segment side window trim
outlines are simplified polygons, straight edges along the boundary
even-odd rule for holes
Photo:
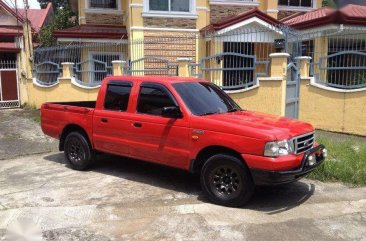
[[[107,85],[116,85],[120,86],[133,87],[133,83],[130,81],[124,81],[112,80],[108,82]]]

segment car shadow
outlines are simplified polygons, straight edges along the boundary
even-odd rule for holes
[[[193,175],[185,171],[155,164],[127,158],[110,155],[98,155],[96,161],[93,166],[89,171],[96,172],[150,185],[179,192],[185,193],[189,195],[197,196],[198,200],[204,202],[210,202],[203,194],[200,187],[198,175]],[[263,187],[257,187],[255,192],[249,203],[242,208],[264,212],[270,215],[287,211],[300,205],[308,200],[315,193],[315,185],[306,183],[301,181],[296,182],[284,185]],[[64,158],[63,152],[46,156],[45,160],[62,164],[69,167]]]

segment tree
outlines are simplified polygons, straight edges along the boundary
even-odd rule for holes
[[[64,9],[60,8],[62,9],[58,9],[56,14],[55,15],[52,23],[48,25],[43,27],[40,31],[39,36],[39,41],[42,46],[51,46],[55,44],[56,43],[56,39],[53,35],[53,31],[58,30],[60,30],[72,27],[78,25],[77,19],[71,10],[67,8]]]
[[[57,13],[58,10],[61,9],[69,8],[69,5],[68,0],[36,0],[39,2],[40,6],[42,9],[46,8],[48,3],[51,2],[53,5],[54,12]]]
[[[334,8],[338,7],[337,6],[334,0],[323,0],[322,3],[323,8],[325,6],[326,6]]]

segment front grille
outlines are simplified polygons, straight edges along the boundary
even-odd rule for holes
[[[298,154],[305,152],[313,147],[314,143],[314,132],[310,133],[295,137],[294,140],[295,153]]]

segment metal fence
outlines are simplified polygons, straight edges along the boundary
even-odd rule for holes
[[[352,28],[347,28],[349,29],[340,28],[307,34],[303,36],[303,55],[312,57],[311,64],[311,74],[315,79],[317,83],[331,87],[343,89],[356,89],[366,87],[366,28]]]
[[[126,42],[121,42],[119,43],[71,43],[67,45],[63,45],[47,48],[39,48],[34,50],[34,58],[33,75],[37,82],[44,85],[51,85],[57,82],[62,73],[62,68],[61,63],[68,62],[74,63],[75,80],[84,85],[91,86],[100,84],[101,80],[107,76],[112,75],[112,60],[126,60],[128,53],[128,47]]]
[[[247,26],[236,30],[220,31],[213,33],[172,33],[150,32],[145,32],[143,40],[131,42],[123,41],[116,43],[74,43],[48,48],[39,48],[34,50],[34,76],[38,82],[47,85],[55,83],[61,74],[62,69],[61,62],[74,62],[74,72],[76,80],[85,85],[96,85],[105,77],[112,74],[112,60],[125,60],[127,63],[125,67],[125,74],[134,75],[157,75],[176,76],[178,72],[177,58],[191,58],[190,69],[191,76],[205,78],[227,90],[241,90],[256,85],[259,77],[269,76],[270,64],[269,54],[276,52],[286,52],[290,54],[290,62],[296,64],[295,57],[303,55],[312,57],[311,64],[311,74],[319,84],[344,89],[366,88],[366,28],[340,28],[314,32],[300,33],[286,26],[269,26],[265,27]]]
[[[207,34],[199,39],[202,59],[201,57],[197,62],[191,64],[191,75],[205,78],[228,91],[245,89],[254,86],[257,82],[259,77],[269,75],[269,67],[270,63],[269,54],[275,52],[274,39],[283,39],[283,33],[278,28],[273,26],[273,28],[262,28],[254,27],[227,32],[216,32],[213,34]]]
[[[16,69],[16,61],[12,60],[0,60],[0,69]]]
[[[284,39],[284,34],[278,27],[268,28],[256,28],[252,27],[248,29],[242,29],[225,33],[206,34],[202,35],[198,33],[164,33],[164,37],[158,32],[145,33],[143,41],[123,42],[116,44],[94,43],[85,44],[75,43],[48,48],[34,49],[34,76],[39,83],[49,85],[55,83],[60,76],[62,68],[61,63],[66,62],[74,62],[74,72],[76,80],[85,85],[92,85],[99,84],[104,77],[112,74],[112,60],[126,60],[125,74],[134,75],[159,75],[174,76],[178,75],[178,58],[191,58],[190,71],[192,76],[205,78],[227,90],[236,90],[248,88],[256,84],[259,76],[269,76],[269,54],[275,51],[273,43],[275,39]]]

